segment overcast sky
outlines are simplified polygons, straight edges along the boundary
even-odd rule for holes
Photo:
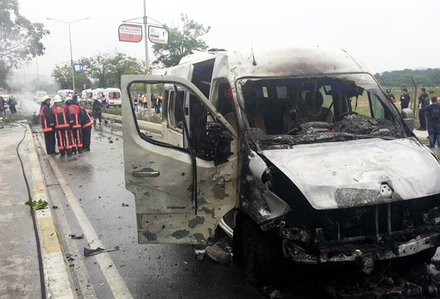
[[[166,24],[177,24],[181,12],[198,22],[211,27],[211,31],[204,37],[209,47],[232,49],[249,49],[252,42],[254,48],[271,48],[303,46],[327,46],[343,48],[362,60],[373,73],[408,68],[431,67],[440,67],[439,56],[440,43],[438,25],[440,21],[437,15],[440,10],[440,1],[436,0],[409,1],[405,0],[300,0],[283,1],[279,0],[252,1],[226,0],[219,1],[179,0],[152,1],[147,0],[147,15]],[[39,73],[48,77],[55,65],[70,61],[68,25],[47,20],[48,17],[69,21],[89,17],[89,19],[71,25],[74,60],[83,57],[89,57],[101,52],[120,51],[144,60],[144,43],[129,43],[119,42],[117,31],[122,20],[143,16],[143,0],[19,0],[21,13],[33,22],[42,22],[52,33],[43,40],[46,47],[46,55],[38,58]],[[35,61],[26,68],[26,73],[36,73]],[[150,42],[150,58],[152,54]]]

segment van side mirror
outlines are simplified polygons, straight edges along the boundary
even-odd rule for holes
[[[410,130],[413,131],[414,127],[414,114],[412,110],[408,108],[404,108],[401,112],[402,117],[404,121]]]
[[[201,149],[205,157],[211,160],[214,160],[215,165],[221,164],[227,161],[227,159],[232,153],[230,150],[231,146],[231,142],[233,139],[227,132],[223,130],[223,126],[221,124],[214,122],[207,122],[202,134],[201,141]]]

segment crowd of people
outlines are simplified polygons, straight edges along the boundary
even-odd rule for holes
[[[417,130],[422,131],[428,131],[429,147],[434,150],[436,143],[439,149],[440,147],[440,102],[437,98],[434,91],[430,91],[429,94],[426,92],[426,88],[421,88],[419,93],[418,102],[419,115],[420,125]],[[400,105],[402,110],[409,107],[410,101],[410,97],[406,88],[402,88],[402,94],[400,98]],[[396,102],[396,97],[392,94],[390,89],[387,89],[386,92],[388,98],[394,102]]]
[[[78,105],[76,94],[71,97],[67,97],[65,101],[57,94],[53,99],[54,105],[50,107],[51,98],[47,95],[42,101],[39,115],[42,128],[44,134],[47,154],[52,155],[60,154],[62,156],[82,153],[84,151],[90,151],[91,135],[91,128],[93,121],[85,108]],[[58,148],[59,152],[56,151],[56,144],[55,140],[57,140]]]
[[[151,101],[151,106],[154,110],[156,114],[162,113],[161,112],[161,108],[163,99],[163,95],[156,96],[156,95],[152,93],[150,97]],[[136,97],[134,97],[134,107],[135,111],[138,111],[138,106],[145,108],[149,107],[148,106],[148,99],[145,93],[144,94],[140,94]]]
[[[428,136],[431,150],[435,148],[436,142],[439,149],[440,147],[440,106],[438,100],[433,91],[430,91],[429,96],[426,92],[426,88],[422,88],[418,100],[419,115],[420,121],[420,126],[418,130],[428,130]]]
[[[8,99],[7,100],[3,98],[4,97],[0,95],[0,115],[5,115],[7,109],[6,104],[8,105],[9,109],[13,115],[14,114],[17,113],[16,107],[15,107],[17,104],[17,100],[12,96],[14,95],[9,95]]]

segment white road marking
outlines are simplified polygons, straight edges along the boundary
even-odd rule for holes
[[[85,238],[89,244],[95,248],[99,247],[104,248],[104,247],[96,232],[90,222],[70,187],[65,180],[54,159],[50,155],[47,158],[55,175],[58,180],[63,191],[77,220],[83,231]],[[103,274],[104,275],[113,294],[116,299],[128,298],[127,299],[133,298],[128,289],[124,281],[120,275],[108,253],[102,253],[95,256],[98,263]]]
[[[82,298],[89,299],[96,299],[97,297],[94,289],[92,284],[90,283],[90,279],[86,268],[84,263],[84,259],[81,254],[76,241],[68,237],[65,241],[66,249],[69,253],[75,256],[74,269],[78,283]],[[63,209],[61,208],[53,215],[56,220],[56,224],[60,226],[61,230],[64,235],[71,235],[72,233],[71,229]],[[52,206],[55,205],[61,207],[62,203],[59,197],[55,195],[54,190],[48,188],[49,198]],[[41,157],[47,157],[43,149],[42,144],[41,136],[36,136],[36,141],[38,144],[38,150]],[[51,168],[49,166],[47,169],[43,167],[43,174],[45,175],[47,171],[51,172]],[[58,183],[56,187],[59,187]]]
[[[77,297],[69,273],[67,264],[64,257],[52,214],[50,208],[35,211],[37,227],[39,235],[43,266],[46,289],[48,298],[72,299]],[[44,177],[36,150],[31,128],[27,124],[26,131],[26,136],[28,144],[28,152],[30,165],[32,176],[32,200],[37,201],[41,200],[47,202],[47,192]]]

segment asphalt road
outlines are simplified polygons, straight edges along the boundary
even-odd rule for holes
[[[111,133],[109,127],[97,125],[92,131],[91,151],[70,158],[57,156],[54,159],[64,178],[78,200],[87,217],[106,249],[118,246],[120,250],[108,253],[133,298],[264,298],[255,287],[248,283],[242,268],[233,265],[227,266],[218,264],[206,257],[201,261],[196,260],[193,247],[178,245],[151,245],[137,244],[134,202],[134,196],[124,188],[122,139],[119,132]],[[94,256],[83,258],[89,282],[85,280],[79,265],[84,247],[93,248],[93,244],[88,245],[85,239],[72,240],[69,234],[80,236],[83,232],[56,178],[50,170],[44,158],[44,171],[51,195],[60,205],[55,211],[59,220],[67,220],[65,225],[60,225],[65,242],[74,242],[79,251],[66,253],[72,254],[71,267],[74,271],[75,280],[80,284],[92,284],[89,288],[94,290],[97,298],[113,298],[112,292]]]

